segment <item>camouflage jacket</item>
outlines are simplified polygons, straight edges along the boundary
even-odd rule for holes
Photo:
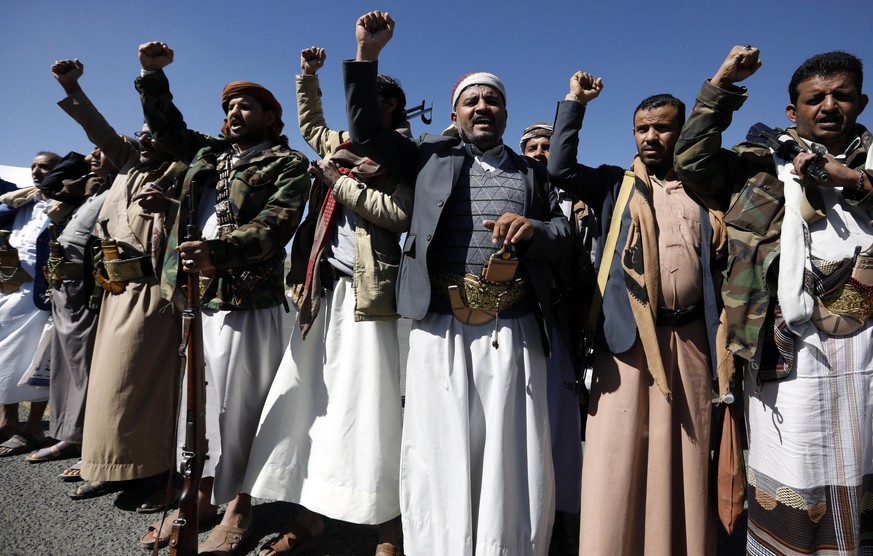
[[[730,150],[721,148],[721,136],[730,124],[733,112],[741,107],[747,96],[744,88],[720,89],[706,81],[698,94],[694,108],[685,124],[676,146],[674,167],[684,184],[701,195],[717,198],[726,210],[725,221],[728,230],[729,254],[722,295],[728,321],[728,349],[747,361],[760,362],[767,315],[777,301],[775,288],[780,250],[780,235],[784,209],[783,183],[776,177],[776,165],[770,150],[760,145],[741,143]],[[825,210],[816,187],[806,187],[802,213],[809,223],[825,216]],[[847,156],[847,166],[861,170],[866,160],[867,151],[873,143],[873,136],[859,124],[862,143]],[[859,199],[846,199],[870,212],[873,208],[873,192]],[[794,129],[788,129],[789,134],[799,139]]]
[[[355,294],[355,321],[396,319],[395,287],[401,255],[400,246],[400,235],[408,230],[412,211],[413,193],[412,185],[378,168],[375,162],[360,157],[360,163],[368,166],[369,179],[341,176],[333,186],[334,199],[355,212],[355,253],[353,283]],[[351,139],[347,131],[329,129],[324,119],[317,76],[299,75],[296,79],[299,126],[303,137],[320,156],[329,158],[342,149],[349,151],[343,158],[348,160],[355,151],[346,143]],[[294,239],[291,251],[291,268],[287,278],[287,285],[294,286],[304,282],[313,241],[314,228],[320,216],[325,194],[314,189],[323,187],[315,180],[306,219]],[[406,127],[397,131],[410,135]]]
[[[302,154],[283,145],[276,145],[236,164],[228,177],[229,202],[238,227],[222,238],[207,240],[214,264],[218,270],[203,291],[202,306],[212,309],[257,309],[275,306],[284,302],[283,269],[284,247],[290,240],[301,218],[310,184],[307,172],[308,161]],[[164,296],[180,302],[176,281],[180,260],[174,248],[178,243],[180,230],[184,230],[189,219],[192,184],[196,185],[195,194],[200,199],[202,192],[215,187],[218,181],[217,164],[220,156],[233,148],[227,140],[208,136],[188,129],[179,111],[173,104],[168,82],[163,72],[159,71],[137,78],[135,83],[141,97],[146,121],[155,139],[181,159],[193,159],[184,179],[180,200],[179,223],[169,243],[164,266],[166,280],[162,288]]]

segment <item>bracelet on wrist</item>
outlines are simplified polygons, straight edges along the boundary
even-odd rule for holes
[[[853,185],[853,188],[857,193],[862,194],[865,192],[864,184],[864,180],[865,174],[862,170],[858,170],[859,178],[857,183]]]

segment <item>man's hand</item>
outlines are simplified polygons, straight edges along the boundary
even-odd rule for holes
[[[168,47],[167,43],[154,41],[143,44],[139,46],[139,59],[143,70],[150,71],[157,71],[165,67],[173,62],[174,54],[173,50]]]
[[[301,51],[301,70],[304,75],[315,75],[320,68],[324,65],[326,57],[326,52],[324,48],[312,46]]]
[[[167,209],[169,205],[169,200],[164,196],[163,192],[150,185],[146,190],[134,196],[131,201],[137,202],[146,213],[164,213]]]
[[[314,161],[308,170],[308,174],[315,176],[323,182],[331,186],[341,177],[341,175],[336,166],[336,165],[329,161],[322,160]]]
[[[51,73],[63,88],[68,95],[81,90],[77,80],[83,75],[84,69],[84,65],[77,59],[67,59],[55,62],[51,67]]]
[[[830,175],[830,180],[823,182],[817,180],[806,173],[809,166],[816,158],[816,154],[811,152],[804,152],[797,155],[794,159],[792,173],[801,177],[805,183],[812,184],[823,187],[841,187],[858,191],[859,182],[865,193],[870,191],[868,178],[857,171],[842,164],[829,154],[824,154],[818,163],[819,167]]]
[[[356,24],[356,39],[358,46],[356,61],[376,61],[382,49],[392,38],[395,25],[394,21],[387,12],[373,11],[360,17]]]
[[[176,251],[180,253],[182,264],[182,269],[186,272],[212,272],[215,268],[207,242],[201,241],[192,241],[190,242],[184,242],[176,247]]]
[[[570,91],[565,100],[574,100],[584,105],[598,97],[603,87],[602,78],[595,78],[587,72],[577,71],[570,79]]]
[[[753,74],[761,67],[762,63],[759,58],[759,50],[749,45],[743,46],[735,46],[731,51],[711,80],[712,85],[724,89],[735,83],[743,81]]]
[[[505,242],[512,244],[516,244],[523,241],[528,241],[532,239],[534,234],[534,230],[532,224],[527,219],[520,215],[512,213],[505,213],[499,217],[497,221],[489,220],[484,220],[483,224],[485,228],[492,231],[492,243],[497,244]]]

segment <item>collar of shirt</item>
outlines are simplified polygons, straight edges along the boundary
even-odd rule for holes
[[[257,153],[271,148],[272,142],[268,140],[252,147],[244,151],[236,144],[232,144],[233,153],[231,159],[231,163],[235,165],[240,162],[244,162]]]
[[[856,136],[854,140],[849,144],[843,153],[834,157],[838,161],[843,164],[845,164],[849,154],[861,146],[861,136]],[[801,137],[802,141],[808,149],[814,152],[811,145],[817,145],[823,152],[827,152],[825,147],[822,145]]]
[[[509,160],[509,156],[504,144],[502,143],[486,151],[481,150],[469,143],[464,143],[464,147],[468,155],[475,159],[486,171],[494,171],[500,169],[506,169]]]

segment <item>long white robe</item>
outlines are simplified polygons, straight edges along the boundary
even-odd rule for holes
[[[252,448],[245,486],[255,496],[298,503],[311,510],[335,519],[364,524],[380,524],[399,515],[399,476],[401,412],[396,321],[354,321],[355,295],[349,279],[341,277],[327,294],[306,339],[302,340],[299,327],[295,327],[263,411],[256,439]]]
[[[17,386],[30,364],[51,312],[38,309],[35,304],[33,294],[34,282],[30,281],[21,285],[18,291],[7,294],[0,294],[0,375],[0,404],[10,404],[26,401],[43,401],[48,399],[48,388],[27,385]],[[10,246],[17,248],[22,268],[33,277],[42,270],[36,268],[36,241],[50,221],[45,213],[46,201],[29,202],[17,210],[10,239]]]
[[[547,399],[547,373],[538,324],[534,315],[499,319],[498,349],[493,348],[495,322],[479,326],[465,326],[451,315],[430,313],[423,320],[414,322],[410,337],[401,463],[401,506],[405,550],[408,554],[497,555],[545,555],[548,551],[555,504],[555,490]]]

